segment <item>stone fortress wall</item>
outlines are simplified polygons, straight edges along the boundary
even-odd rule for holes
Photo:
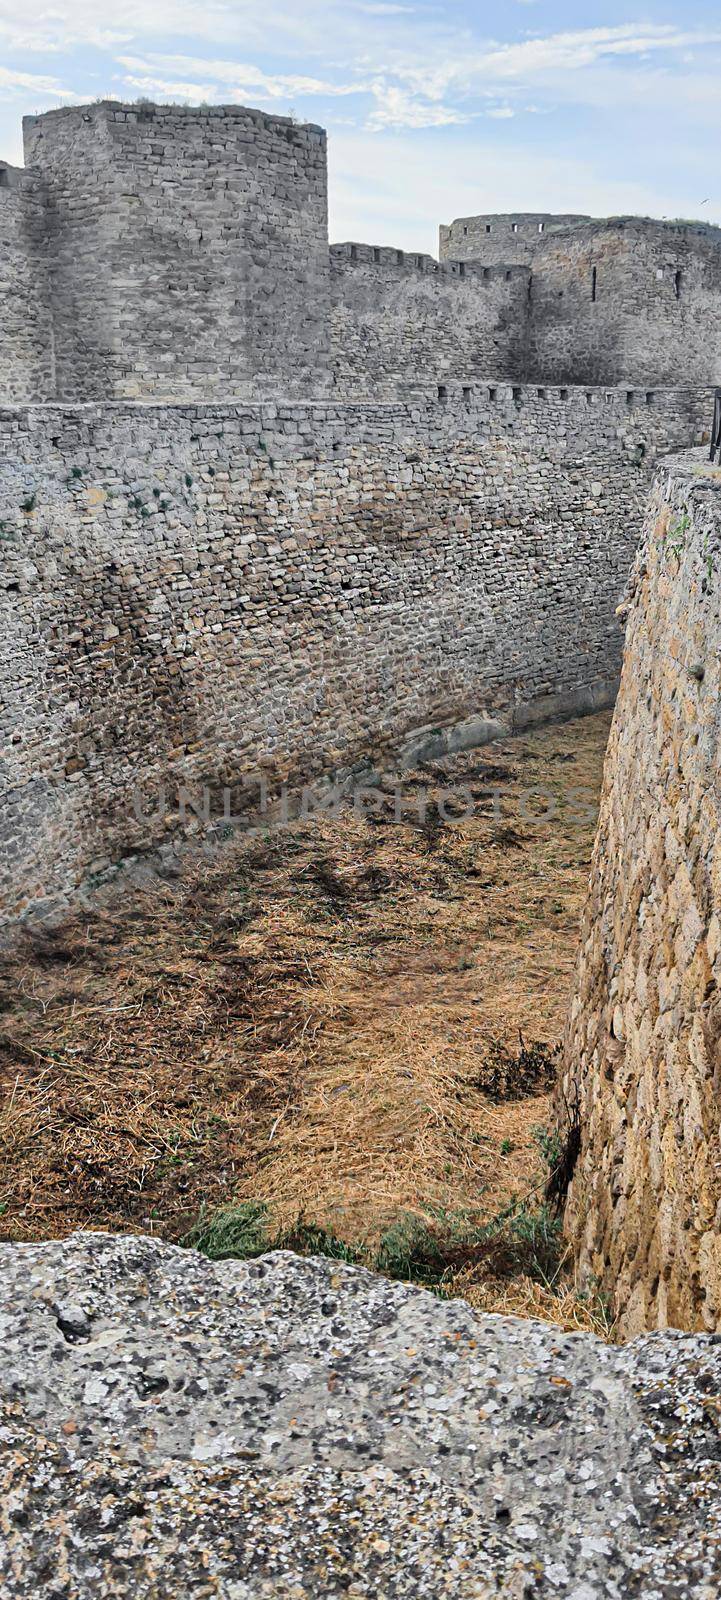
[[[624,1337],[658,1326],[717,1330],[721,1324],[721,1095],[721,618],[721,473],[699,452],[660,469],[634,574],[622,679],[606,761],[601,809],[566,1056],[565,1107],[580,1120],[581,1151],[570,1193],[566,1224],[586,1281],[606,1291]]]
[[[505,378],[518,383],[687,385],[721,382],[721,230],[705,225],[535,214],[466,218],[441,228],[440,260],[364,244],[327,245],[327,143],[323,129],[241,107],[185,107],[107,101],[24,119],[26,169],[0,168],[0,402],[148,398],[171,402],[273,397],[394,398],[456,380]]]
[[[449,225],[441,224],[439,228],[439,259],[457,261],[480,260],[489,265],[513,262],[522,263],[530,267],[535,261],[539,242],[549,233],[561,232],[592,221],[589,216],[574,214],[538,213],[483,214],[457,219]]]
[[[43,239],[45,216],[42,186],[37,176],[0,161],[0,399],[6,403],[20,402],[33,395],[51,395],[55,393],[53,338],[49,291],[43,256]]]
[[[155,397],[178,400],[211,399],[228,394],[321,392],[329,382],[327,195],[326,136],[319,128],[237,107],[127,106],[106,102],[92,106],[66,108],[24,121],[26,164],[41,173],[46,195],[45,253],[54,319],[57,397],[74,399]]]
[[[425,391],[450,380],[470,384],[481,379],[523,379],[527,341],[530,273],[524,266],[483,266],[474,262],[438,262],[429,256],[351,243],[331,247],[331,346],[335,391],[372,399]]]
[[[497,714],[511,725],[611,703],[616,690],[621,642],[615,611],[635,549],[654,458],[703,434],[711,396],[691,391],[627,392],[458,385],[443,398],[387,404],[318,402],[185,406],[106,404],[0,410],[0,771],[4,793],[0,831],[1,887],[6,914],[40,907],[183,831],[172,800],[180,786],[234,789],[233,812],[261,770],[270,781],[310,779],[398,746],[413,728]],[[142,782],[149,818],[134,815],[134,795]]]
[[[619,385],[524,382],[537,329],[534,261],[435,261],[362,244],[328,247],[326,218],[326,146],[322,129],[242,108],[102,104],[25,119],[27,169],[0,168],[0,228],[8,244],[0,265],[0,667],[3,891],[9,910],[39,905],[175,830],[173,817],[147,828],[131,816],[138,775],[220,787],[261,766],[273,778],[314,777],[399,741],[414,727],[493,711],[514,718],[556,714],[613,699],[620,642],[614,615],[633,553],[655,457],[699,441],[709,423],[715,346],[684,388],[655,385],[644,362]],[[566,235],[567,219],[549,219],[547,247]],[[704,250],[716,249],[707,230],[698,230]]]
[[[530,381],[604,383],[675,383],[680,372],[688,383],[721,382],[721,229],[699,223],[669,223],[631,217],[601,220],[523,214],[519,216],[464,218],[440,230],[440,260],[494,267],[501,261],[523,266],[531,273],[523,377]]]
[[[720,381],[721,230],[690,224],[543,216],[463,219],[442,231],[440,261],[358,243],[328,247],[324,131],[242,108],[104,104],[26,119],[26,169],[0,164],[0,910],[6,919],[45,910],[139,862],[169,862],[195,808],[216,822],[257,808],[261,776],[271,789],[364,770],[419,734],[461,722],[470,742],[496,717],[509,729],[612,703],[617,690],[621,636],[616,613],[633,559],[657,458],[708,438],[712,385]],[[718,574],[721,569],[721,478],[695,467],[663,471],[639,564],[566,1057],[565,1106],[581,1133],[566,1219],[583,1272],[612,1295],[625,1333],[653,1323],[717,1327],[721,1318],[718,1068],[721,958]]]

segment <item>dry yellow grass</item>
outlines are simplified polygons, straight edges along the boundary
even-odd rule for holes
[[[302,1213],[353,1241],[372,1244],[398,1212],[436,1209],[482,1218],[544,1180],[532,1129],[549,1121],[548,1072],[533,1062],[505,1084],[498,1064],[518,1057],[520,1041],[556,1046],[561,1035],[587,873],[608,717],[598,716],[472,753],[405,780],[406,795],[463,782],[474,794],[475,815],[455,825],[394,823],[391,796],[384,816],[320,817],[260,839],[240,839],[172,885],[125,895],[116,908],[75,917],[53,935],[28,937],[3,958],[0,1025],[2,1230],[11,1239],[61,1235],[78,1226],[152,1230],[177,1239],[201,1206],[262,1198],[279,1224]],[[545,821],[535,788],[554,797],[555,816]]]
[[[592,1333],[606,1342],[613,1342],[615,1329],[602,1301],[579,1293],[573,1283],[560,1276],[555,1284],[547,1285],[522,1275],[509,1280],[482,1276],[470,1271],[456,1276],[447,1287],[453,1296],[464,1299],[481,1313],[534,1319],[557,1324],[567,1332]]]

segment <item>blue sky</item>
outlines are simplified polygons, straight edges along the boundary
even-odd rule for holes
[[[694,216],[721,223],[721,14],[717,5],[650,2],[640,7],[614,0],[582,8],[565,0],[444,0],[176,0],[22,0],[0,0],[0,156],[21,161],[20,118],[26,113],[105,96],[249,104],[322,124],[329,129],[331,236],[437,252],[437,223],[476,211],[536,209]]]

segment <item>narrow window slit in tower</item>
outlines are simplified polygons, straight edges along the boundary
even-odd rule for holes
[[[591,300],[595,303],[597,299],[597,269],[595,265],[592,270],[592,277]]]

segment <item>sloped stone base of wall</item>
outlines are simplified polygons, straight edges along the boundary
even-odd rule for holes
[[[39,908],[183,832],[179,795],[217,817],[248,810],[242,794],[264,782],[304,782],[397,747],[411,729],[479,716],[550,715],[618,679],[621,635],[614,613],[634,556],[654,458],[701,438],[712,404],[703,391],[550,391],[490,385],[403,405],[304,403],[201,406],[109,405],[32,407],[0,412],[0,896],[8,915]]]
[[[585,915],[579,981],[570,1024],[564,1089],[567,1112],[580,1118],[582,1148],[569,1198],[567,1225],[585,1276],[607,1290],[625,1333],[657,1327],[721,1329],[721,607],[721,472],[705,465],[705,452],[692,452],[659,474],[635,574],[622,677],[607,758],[590,896]]]

